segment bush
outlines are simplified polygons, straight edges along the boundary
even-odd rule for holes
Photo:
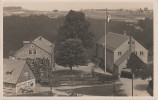
[[[132,78],[132,73],[127,71],[121,71],[121,77],[130,78]]]
[[[153,80],[150,80],[149,82],[149,86],[152,90],[153,88]]]
[[[19,96],[53,96],[53,95],[52,91],[45,91],[47,92],[35,93],[27,93],[16,95]]]

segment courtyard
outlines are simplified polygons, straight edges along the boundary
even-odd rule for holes
[[[106,73],[105,75],[104,71],[97,67],[94,68],[94,77],[92,74],[92,67],[94,67],[94,65],[91,61],[87,66],[82,66],[74,67],[72,71],[68,68],[56,65],[56,66],[53,72],[53,80],[55,83],[52,88],[52,92],[53,92],[54,96],[132,96],[132,83],[131,79],[121,77],[119,81],[115,81],[110,73]],[[148,80],[143,80],[139,78],[135,79],[134,80],[134,96],[149,96],[151,95],[147,92],[148,84]],[[45,87],[38,84],[37,87],[38,91],[50,91],[51,89],[50,87]]]

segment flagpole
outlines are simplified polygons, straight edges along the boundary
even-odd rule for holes
[[[107,14],[107,10],[106,8],[105,15],[105,46],[104,44],[105,50],[105,58],[104,56],[105,60],[105,75],[106,73],[106,27],[107,17],[106,12]]]

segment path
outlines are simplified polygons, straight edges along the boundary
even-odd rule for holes
[[[148,84],[148,80],[143,80],[139,78],[138,79],[134,79],[134,83],[133,94],[135,96],[149,96],[151,95],[147,92]],[[122,83],[121,87],[124,91],[125,89],[125,93],[129,96],[132,96],[132,80],[127,78],[120,78],[120,82],[117,83]]]

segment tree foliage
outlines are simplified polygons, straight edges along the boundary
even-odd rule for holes
[[[73,39],[72,38],[65,40],[66,41],[60,43],[59,49],[55,52],[55,59],[56,63],[60,65],[66,67],[70,67],[68,68],[72,69],[72,67],[84,64],[86,63],[87,54],[86,50],[82,44],[82,41],[79,39]]]
[[[89,24],[86,20],[85,15],[83,12],[77,12],[70,10],[68,14],[66,16],[63,26],[60,28],[57,39],[55,46],[55,59],[56,63],[62,66],[66,67],[70,67],[71,70],[72,68],[72,67],[80,65],[85,64],[87,59],[87,48],[88,48],[92,47],[93,41],[93,37],[90,31],[89,30]]]
[[[67,40],[65,39],[73,38],[77,38],[81,40],[84,47],[87,48],[92,47],[93,39],[92,33],[89,30],[89,24],[86,19],[85,16],[86,15],[82,12],[76,12],[72,10],[70,10],[68,14],[67,14],[65,19],[64,24],[60,29],[58,34],[58,38],[57,42],[61,42]]]
[[[58,32],[60,27],[64,25],[64,23],[65,17],[61,17],[56,19],[54,18],[49,18],[48,16],[42,15],[33,15],[25,17],[15,16],[7,16],[3,17],[3,50],[4,54],[3,55],[4,57],[8,57],[10,51],[11,56],[13,51],[14,52],[19,49],[23,46],[22,41],[25,41],[32,40],[40,35],[44,37],[50,41],[53,42],[57,40],[57,34],[60,33],[64,33],[64,31],[60,29],[62,32]],[[116,21],[112,20],[107,27],[108,27],[108,31],[113,32],[120,33],[118,34],[123,34],[123,30],[127,32],[127,35],[129,35],[129,33],[133,33],[133,37],[146,48],[148,49],[152,57],[153,53],[153,19],[150,19],[146,18],[145,20],[141,20],[138,22],[138,26],[140,26],[143,30],[144,31],[139,31],[134,28],[133,26],[129,26],[129,23]],[[89,30],[96,41],[100,39],[101,37],[105,35],[104,29],[105,27],[104,19],[101,19],[87,18],[86,25],[89,26]],[[89,55],[87,55],[93,57],[95,54],[95,44],[92,51],[91,49],[91,52],[88,51]],[[62,38],[65,36],[63,35],[61,36],[64,36],[60,38]],[[87,45],[89,45],[88,42]]]
[[[132,71],[133,72],[137,71],[135,70],[137,69],[141,69],[145,67],[145,65],[143,61],[133,52],[134,53],[131,53],[130,57],[127,62],[127,68],[130,68]]]
[[[40,80],[44,78],[48,79],[49,78],[51,74],[52,68],[50,64],[50,62],[48,58],[45,58],[41,59],[43,58],[39,58],[33,59],[27,58],[26,60],[28,65],[29,65],[31,69],[34,73],[36,77],[37,80]]]

